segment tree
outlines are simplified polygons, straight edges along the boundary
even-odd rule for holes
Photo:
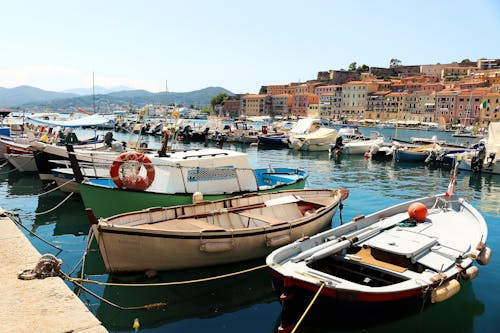
[[[224,105],[225,100],[227,100],[228,99],[228,95],[225,93],[220,93],[212,98],[210,102],[212,109],[212,110],[215,114],[216,107],[217,109],[221,109],[221,106]]]
[[[356,67],[357,63],[355,62],[353,62],[349,65],[348,70],[351,71],[356,71]]]
[[[393,68],[401,66],[402,64],[401,60],[400,60],[396,58],[392,58],[390,61],[390,68]]]
[[[366,64],[362,64],[364,65],[358,67],[356,70],[356,71],[361,72],[368,72],[369,70],[369,66],[366,65]]]
[[[461,62],[462,64],[471,62],[471,60],[467,58],[465,60],[464,58]]]

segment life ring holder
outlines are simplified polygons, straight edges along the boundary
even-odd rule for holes
[[[154,180],[155,176],[155,170],[153,165],[148,157],[141,153],[137,152],[124,152],[117,157],[113,162],[110,168],[110,175],[114,183],[118,188],[140,190],[144,190],[148,188]],[[120,172],[120,168],[124,162],[128,161],[135,161],[146,168],[146,177],[136,175],[133,177],[121,177]],[[139,173],[140,166],[136,172]]]

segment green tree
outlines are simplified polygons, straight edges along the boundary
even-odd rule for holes
[[[465,60],[464,58],[461,62],[462,64],[465,63],[471,62],[471,60],[467,58]]]
[[[353,62],[349,65],[348,70],[351,71],[356,71],[357,65],[357,63],[355,62]]]
[[[220,93],[212,98],[210,102],[211,107],[214,114],[215,114],[216,108],[220,110],[222,105],[224,105],[225,100],[229,99],[228,98],[228,95],[225,93]]]
[[[217,105],[223,105],[225,101],[226,100],[228,99],[228,95],[225,93],[220,93],[212,98],[210,102],[211,106],[214,107]]]
[[[392,58],[390,61],[390,68],[393,68],[401,66],[402,64],[401,60],[400,60],[396,58]]]
[[[369,70],[369,66],[366,65],[366,64],[362,64],[364,65],[358,67],[356,70],[356,71],[361,72],[368,72]]]

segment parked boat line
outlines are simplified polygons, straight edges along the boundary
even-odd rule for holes
[[[393,162],[384,162],[380,163],[354,156],[344,156],[339,159],[333,159],[323,152],[280,150],[267,151],[252,147],[239,146],[228,142],[225,147],[243,151],[248,154],[255,168],[268,169],[278,165],[286,165],[291,168],[301,167],[313,171],[307,181],[307,187],[320,188],[342,185],[354,189],[354,196],[347,201],[343,219],[350,219],[359,214],[375,210],[410,199],[417,198],[434,186],[442,189],[447,172],[418,165],[407,166]],[[271,330],[280,315],[280,308],[276,301],[269,300],[269,289],[250,304],[242,299],[243,308],[225,303],[221,303],[221,314],[212,314],[201,319],[195,314],[194,305],[180,317],[173,317],[159,311],[152,311],[148,314],[133,312],[129,314],[120,313],[120,322],[105,304],[99,302],[98,309],[99,317],[110,329],[130,331],[135,317],[150,317],[145,327],[153,331],[160,331],[180,325],[186,330],[195,327],[210,332],[215,332],[220,320],[237,325],[237,320],[233,321],[222,313],[238,310],[252,318],[255,322],[259,331]],[[80,248],[79,255],[85,246],[83,236],[88,229],[81,202],[71,199],[52,214],[27,219],[27,224],[63,244],[70,244],[79,240],[80,245],[66,245],[67,248]],[[7,194],[5,201],[9,208],[20,207],[21,212],[43,212],[49,210],[64,197],[52,194],[36,200],[25,198],[22,205],[16,204],[16,196],[32,193],[41,187],[31,185],[39,179],[30,176],[10,172],[3,176],[2,190]],[[463,174],[458,176],[461,189],[474,205],[487,214],[489,224],[499,218],[487,212],[499,208],[495,203],[495,180],[491,175],[481,175]],[[139,299],[148,304],[162,296],[151,293],[137,293],[106,287],[93,289],[111,299],[120,299],[129,304],[136,304]],[[465,296],[459,293],[456,298],[467,303],[470,297],[480,299],[495,308],[495,301],[482,288],[483,284],[494,280],[498,270],[490,264],[487,274],[481,274],[474,282],[474,295],[470,296],[470,289]],[[98,280],[115,281],[116,277],[99,270],[99,265],[89,259],[88,269],[98,274]],[[484,314],[469,316],[465,314],[462,322],[469,322],[475,317],[475,326],[484,327],[486,320],[491,319],[491,311]],[[66,269],[71,268],[81,257],[64,251],[61,255],[65,261]],[[188,298],[168,294],[169,301],[173,304],[192,301],[196,296]],[[70,232],[61,230],[62,224],[71,229],[75,223],[82,231]],[[196,271],[185,271],[184,279],[203,273]],[[201,295],[210,294],[210,288],[200,288],[195,291]],[[448,301],[435,311],[447,312],[450,308]],[[424,311],[421,315],[424,321],[434,312]],[[403,320],[402,324],[414,327],[411,320]],[[159,143],[156,139],[148,142],[152,148]],[[145,277],[129,277],[130,280],[142,281]],[[186,144],[178,146],[199,148],[199,145]],[[232,282],[224,281],[216,284],[231,286]],[[213,329],[205,327],[207,323],[215,325]],[[255,331],[239,327],[242,332]],[[22,184],[28,180],[32,183],[27,186]],[[338,213],[334,223],[338,224]],[[491,240],[494,245],[496,241],[493,236]],[[263,320],[271,315],[271,320]],[[489,234],[494,234],[494,227]],[[262,288],[259,284],[259,295]],[[68,203],[68,211],[64,209]],[[56,226],[59,231],[52,230]],[[391,320],[397,320],[395,316]],[[355,203],[351,204],[353,198]]]

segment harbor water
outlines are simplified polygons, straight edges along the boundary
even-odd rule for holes
[[[218,276],[260,266],[265,263],[265,258],[235,264],[174,272],[164,272],[150,278],[143,275],[111,276],[107,274],[96,245],[91,246],[82,264],[88,240],[89,225],[83,204],[76,194],[64,201],[68,195],[58,191],[43,194],[49,189],[42,184],[37,175],[21,174],[5,164],[0,170],[0,208],[17,213],[26,228],[62,250],[57,250],[31,235],[28,231],[22,230],[40,253],[52,253],[63,261],[62,270],[74,277],[84,276],[90,280],[142,284],[157,282],[192,281],[191,283],[158,287],[115,287],[92,284],[84,284],[93,293],[121,307],[134,307],[149,304],[166,303],[166,305],[145,310],[119,309],[95,297],[71,283],[67,283],[110,332],[178,332],[276,332],[279,326],[282,307],[272,288],[270,274],[265,268],[253,270],[240,275],[196,283],[195,279]],[[455,192],[466,199],[483,214],[489,229],[487,244],[494,252],[489,266],[480,266],[479,276],[471,282],[463,283],[460,293],[447,301],[411,312],[387,312],[382,308],[369,316],[380,319],[376,321],[365,320],[366,314],[359,312],[340,317],[336,308],[326,309],[329,316],[321,318],[314,315],[314,305],[300,328],[299,332],[475,332],[498,332],[500,325],[500,299],[498,295],[498,282],[500,278],[500,263],[497,251],[500,245],[500,175],[478,175],[463,171],[458,175]],[[327,152],[307,152],[287,150],[264,150],[251,146],[225,143],[224,148],[246,152],[253,167],[276,167],[305,168],[310,174],[306,186],[310,188],[331,188],[344,187],[351,191],[342,211],[334,216],[332,226],[345,222],[358,215],[365,215],[404,201],[446,191],[451,171],[417,164],[402,164],[394,161],[380,162],[367,160],[360,156],[344,156],[337,159],[331,158]],[[439,132],[399,130],[397,136],[401,138],[436,136],[454,143],[450,133]],[[160,138],[145,137],[150,147],[160,147]],[[394,129],[378,130],[387,137],[394,136]],[[203,148],[201,144],[180,145],[176,148]],[[135,318],[141,326],[133,328]],[[371,129],[361,129],[366,135]]]

